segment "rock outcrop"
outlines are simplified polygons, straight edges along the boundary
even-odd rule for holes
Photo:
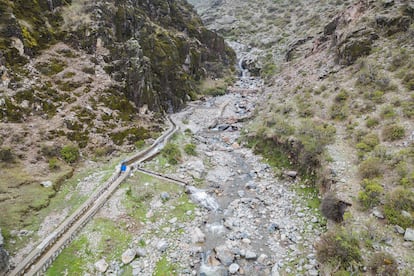
[[[163,1],[128,1],[84,2],[74,5],[69,1],[13,1],[0,0],[0,21],[0,64],[9,68],[10,74],[15,74],[13,66],[25,64],[29,59],[56,42],[63,41],[74,47],[96,55],[99,63],[100,58],[110,64],[106,70],[121,86],[127,97],[139,107],[146,105],[153,111],[171,111],[179,109],[186,100],[193,98],[196,92],[195,83],[207,76],[216,77],[221,76],[226,68],[234,65],[235,54],[225,43],[222,37],[206,29],[190,5],[183,0]],[[19,82],[13,78],[12,82]]]

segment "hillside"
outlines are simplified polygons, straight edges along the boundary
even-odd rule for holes
[[[141,147],[161,133],[164,114],[179,110],[185,106],[185,102],[199,98],[198,87],[207,78],[225,78],[232,69],[235,59],[234,52],[226,45],[221,37],[205,28],[191,6],[184,1],[86,1],[82,0],[64,1],[16,1],[0,0],[0,176],[0,226],[6,239],[6,247],[13,250],[22,245],[13,245],[8,242],[11,234],[24,228],[36,227],[39,218],[33,219],[33,215],[37,214],[49,204],[51,198],[60,190],[63,180],[72,176],[76,168],[101,166],[104,161]]]
[[[348,275],[343,271],[369,271],[383,275],[397,275],[396,266],[400,275],[409,275],[412,270],[412,236],[414,225],[414,125],[413,121],[414,99],[413,75],[414,65],[414,5],[409,1],[256,1],[253,9],[251,1],[190,1],[199,11],[203,20],[208,27],[219,32],[233,45],[239,45],[241,50],[242,66],[254,70],[268,81],[265,93],[266,103],[258,107],[257,116],[245,132],[245,140],[258,151],[269,157],[283,159],[286,154],[294,169],[302,171],[302,181],[317,190],[322,198],[328,191],[352,205],[345,214],[345,221],[339,225],[329,224],[328,231],[315,245],[322,274]],[[344,249],[345,244],[334,244],[335,239],[347,240],[348,249]],[[340,250],[348,250],[346,254],[353,257],[340,259]],[[293,264],[295,270],[301,265]],[[283,266],[280,273],[287,272]]]

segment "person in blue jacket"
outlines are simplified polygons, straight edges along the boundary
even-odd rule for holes
[[[125,162],[123,161],[121,164],[121,173],[126,171],[127,170],[127,166]]]

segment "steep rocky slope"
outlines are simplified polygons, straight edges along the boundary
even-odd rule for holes
[[[22,227],[36,227],[37,223],[33,215],[46,207],[59,189],[63,180],[71,176],[78,160],[104,160],[113,153],[135,150],[161,131],[163,113],[177,110],[183,107],[186,101],[197,98],[197,87],[206,78],[224,78],[235,64],[234,54],[221,37],[205,28],[191,6],[184,1],[88,1],[82,0],[64,1],[56,0],[16,1],[0,0],[0,187],[0,224],[6,237],[6,247],[20,247],[9,243],[10,232],[17,234]]]
[[[412,270],[412,230],[414,226],[414,163],[413,156],[414,132],[413,113],[414,107],[413,76],[414,7],[412,1],[257,1],[253,8],[251,1],[190,1],[198,8],[205,23],[211,28],[219,31],[233,44],[241,48],[242,67],[254,69],[267,80],[267,103],[258,108],[258,115],[245,133],[246,139],[257,151],[273,157],[278,156],[282,159],[287,155],[289,160],[302,174],[303,181],[320,191],[321,197],[327,191],[333,191],[339,198],[354,204],[345,215],[345,221],[339,225],[330,224],[329,231],[316,244],[321,273],[327,275],[355,271],[385,275],[395,275],[397,267],[400,275],[409,275]],[[341,256],[342,249],[351,258]],[[344,243],[334,243],[341,239]]]

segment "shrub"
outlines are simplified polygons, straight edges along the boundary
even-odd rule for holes
[[[331,119],[338,120],[344,120],[348,117],[349,111],[349,110],[348,106],[344,103],[335,103],[331,106],[330,111],[330,115]]]
[[[321,236],[320,241],[316,243],[317,259],[320,263],[325,264],[329,264],[339,268],[346,269],[352,266],[360,264],[362,260],[359,246],[358,239],[354,237],[353,233],[342,228],[331,230]]]
[[[193,156],[197,155],[196,149],[196,145],[191,143],[192,144],[186,144],[184,147],[184,151],[189,155],[193,155]]]
[[[388,253],[384,252],[378,252],[373,255],[370,260],[367,267],[370,272],[374,275],[385,276],[395,276],[399,275],[398,270],[398,265],[396,261],[392,255]]]
[[[346,101],[349,97],[349,93],[345,90],[342,89],[335,97],[334,99],[336,103],[342,103]]]
[[[363,157],[365,153],[371,152],[379,143],[380,142],[378,136],[374,133],[370,133],[363,137],[360,142],[356,145],[356,149],[357,147],[359,157],[361,158]]]
[[[73,145],[65,145],[61,150],[61,157],[68,163],[73,163],[77,161],[79,159],[80,155],[78,147],[77,147]]]
[[[382,131],[382,136],[385,141],[395,141],[401,139],[405,136],[405,131],[404,127],[395,124],[391,124],[384,127]]]
[[[379,124],[379,120],[376,118],[367,118],[366,121],[366,125],[368,128],[372,128],[378,126]]]
[[[374,180],[364,179],[361,184],[363,190],[359,192],[358,197],[358,199],[361,203],[366,209],[376,206],[380,203],[380,197],[383,192],[383,188],[377,180]]]
[[[404,216],[400,211],[414,212],[414,192],[404,188],[398,188],[388,195],[386,202],[384,206],[384,213],[389,223],[398,225],[404,228],[406,228],[414,226],[414,218],[412,217]]]
[[[380,159],[371,157],[367,159],[360,163],[359,168],[360,177],[370,179],[377,177],[381,177],[382,175],[382,165]]]
[[[10,163],[13,162],[15,157],[11,149],[12,148],[6,147],[2,147],[0,150],[0,162]]]
[[[136,149],[140,149],[144,147],[145,145],[145,141],[143,140],[140,140],[136,141],[134,145],[135,145]]]
[[[50,159],[49,162],[49,169],[52,170],[57,170],[59,168],[58,159],[55,157],[54,157]]]
[[[391,119],[396,117],[396,113],[393,107],[389,105],[382,108],[381,111],[380,115],[382,119]]]
[[[365,98],[372,101],[373,102],[377,104],[383,103],[384,99],[383,98],[384,92],[380,90],[376,90],[373,92],[366,92],[364,95]]]
[[[173,165],[178,164],[181,160],[181,153],[177,145],[175,144],[169,143],[163,148],[162,153],[162,155],[167,158],[168,162]]]

